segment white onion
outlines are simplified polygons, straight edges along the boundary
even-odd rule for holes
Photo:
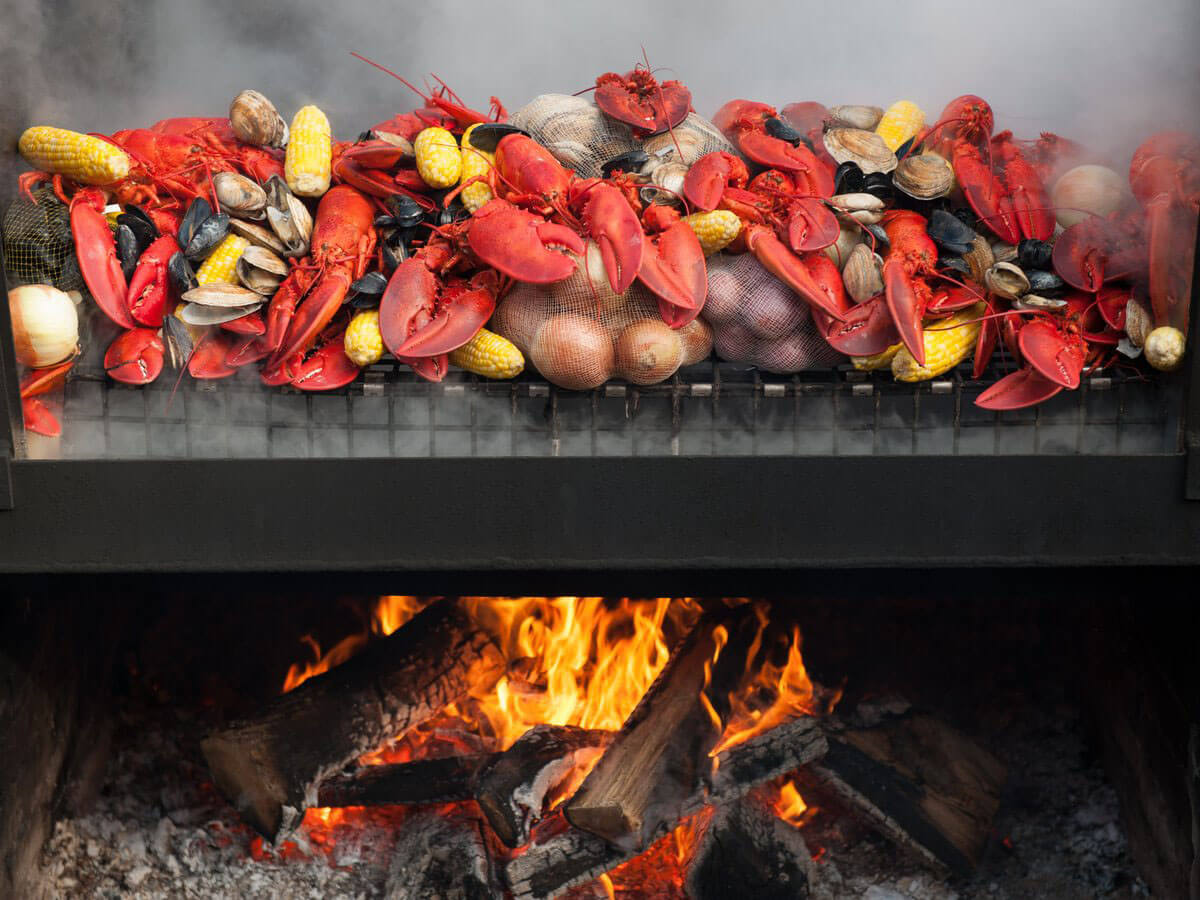
[[[1119,209],[1129,197],[1129,192],[1121,175],[1107,167],[1091,164],[1078,166],[1064,173],[1054,185],[1051,195],[1052,204],[1055,208],[1057,221],[1066,229],[1088,218],[1089,213],[1099,216],[1106,216]]]
[[[77,310],[67,294],[49,285],[36,284],[17,287],[9,292],[9,304],[12,321],[16,358],[21,364],[33,368],[46,367],[63,361],[74,353],[79,339]]]

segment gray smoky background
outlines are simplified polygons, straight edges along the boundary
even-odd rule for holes
[[[10,160],[19,131],[30,123],[109,133],[171,116],[226,114],[230,99],[242,88],[256,88],[272,98],[286,119],[303,103],[316,103],[330,115],[337,137],[351,138],[374,123],[411,108],[418,98],[401,84],[349,55],[354,49],[417,82],[435,71],[471,105],[484,110],[493,93],[513,110],[540,92],[580,92],[604,71],[627,71],[646,54],[661,76],[678,78],[691,88],[696,111],[709,116],[727,99],[739,97],[779,104],[803,100],[884,105],[901,98],[917,101],[932,122],[948,99],[975,92],[993,104],[998,125],[1026,138],[1047,129],[1092,144],[1120,168],[1141,138],[1164,127],[1195,130],[1200,122],[1200,17],[1199,0],[944,2],[721,2],[549,2],[545,0],[384,2],[380,0],[294,0],[285,4],[237,0],[0,0],[0,137]]]

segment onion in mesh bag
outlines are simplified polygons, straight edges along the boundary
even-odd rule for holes
[[[591,101],[581,97],[559,94],[544,94],[538,96],[512,114],[509,120],[512,125],[524,129],[538,142],[546,147],[565,166],[574,169],[580,177],[600,177],[604,163],[614,157],[638,148],[639,144],[628,126],[608,117]]]

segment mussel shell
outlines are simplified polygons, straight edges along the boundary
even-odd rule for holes
[[[1064,288],[1064,281],[1053,271],[1033,269],[1025,269],[1025,273],[1029,281],[1031,290],[1037,292],[1049,292]]]
[[[835,194],[862,192],[865,187],[865,177],[858,164],[852,161],[848,161],[838,165],[835,175]]]
[[[283,243],[271,229],[255,223],[237,219],[230,219],[230,231],[250,241],[252,245],[260,246],[279,254],[284,254],[286,249]]]
[[[949,163],[942,157],[933,153],[924,153],[909,156],[901,160],[892,174],[892,183],[896,189],[915,199],[922,200],[932,200],[948,195],[954,187],[954,173]]]
[[[180,246],[185,248],[190,241],[195,231],[201,224],[212,216],[212,209],[208,202],[202,197],[196,197],[190,204],[181,221],[177,234],[177,239]]]
[[[142,253],[161,234],[157,226],[144,210],[134,205],[126,206],[124,211],[116,219],[118,226],[127,226],[136,237]]]
[[[829,154],[839,163],[850,161],[856,162],[865,174],[893,171],[898,164],[898,159],[881,136],[873,132],[854,128],[835,127],[826,130],[824,134],[824,143]]]
[[[405,232],[394,232],[385,236],[380,243],[383,259],[385,272],[390,274],[404,261],[410,257],[408,245],[408,239]]]
[[[349,299],[354,300],[362,296],[371,297],[377,303],[379,298],[386,289],[388,282],[388,278],[383,272],[373,271],[365,274],[351,284],[348,293]]]
[[[116,247],[122,270],[127,280],[132,277],[143,248],[139,247],[139,239],[131,227],[126,223],[120,223],[117,227],[115,238]]]
[[[405,195],[398,194],[387,197],[384,202],[394,220],[396,225],[402,228],[410,228],[415,227],[423,221],[425,212],[423,208],[411,197]]]
[[[485,122],[474,126],[471,131],[470,138],[470,145],[479,150],[487,152],[495,152],[499,142],[505,137],[512,134],[521,134],[529,136],[529,132],[512,124],[493,122]]]
[[[165,351],[164,355],[166,364],[173,370],[179,370],[186,364],[193,350],[193,343],[191,334],[186,326],[173,314],[166,314],[163,319],[162,333]],[[176,254],[181,258],[183,254]]]
[[[965,275],[971,275],[971,269],[967,262],[960,256],[952,256],[948,257],[943,257],[940,261],[944,267],[958,272]]]
[[[185,256],[190,260],[198,260],[207,257],[225,237],[229,231],[230,217],[226,214],[222,213],[210,217],[199,225],[193,232],[189,241],[184,249]]]
[[[602,168],[603,178],[610,178],[614,172],[619,171],[636,174],[641,172],[643,168],[650,160],[649,156],[643,149],[636,149],[618,155],[604,163]]]
[[[181,251],[177,251],[170,258],[167,266],[170,279],[180,293],[187,291],[198,286],[195,273],[190,263]]]
[[[437,215],[436,224],[440,226],[449,225],[458,222],[463,221],[471,216],[471,212],[467,209],[461,201],[456,197],[448,206],[440,208]]]
[[[261,301],[261,297],[255,292],[241,286],[222,282],[214,282],[191,289],[183,294],[180,298],[185,302],[214,307],[229,308],[247,306]]]
[[[265,191],[255,181],[233,172],[221,172],[214,175],[212,179],[213,186],[217,199],[223,210],[237,216],[252,219],[263,219],[267,199]]]
[[[931,213],[927,227],[927,232],[932,240],[940,247],[952,253],[961,255],[969,252],[977,235],[974,229],[952,213],[938,208]]]
[[[876,246],[890,247],[890,240],[884,228],[876,223],[863,224],[863,229],[871,234],[875,240]]]
[[[782,119],[772,116],[764,119],[764,129],[769,136],[782,140],[795,146],[803,140],[803,135]]]
[[[217,307],[191,302],[185,304],[178,312],[178,318],[184,323],[198,327],[203,326],[217,325],[237,319],[254,312],[261,308],[264,302],[261,296],[257,294],[252,295],[257,298],[256,302],[238,307]]]
[[[977,215],[968,206],[952,208],[950,211],[954,216],[977,232],[979,227],[979,220]]]
[[[894,191],[891,176],[886,173],[879,172],[865,175],[863,190],[886,202],[894,196]]]
[[[1019,264],[1027,271],[1032,270],[1049,270],[1052,265],[1052,257],[1053,245],[1048,242],[1035,239],[1028,238],[1020,241],[1017,247]]]
[[[877,126],[884,113],[883,109],[875,106],[857,105],[839,105],[833,107],[829,110],[834,122],[839,125],[866,130],[872,130]]]

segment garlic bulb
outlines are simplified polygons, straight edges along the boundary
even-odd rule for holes
[[[26,366],[36,368],[54,365],[70,357],[75,351],[79,341],[78,317],[75,305],[67,294],[49,285],[37,284],[18,287],[9,292],[9,302],[17,361]]]

